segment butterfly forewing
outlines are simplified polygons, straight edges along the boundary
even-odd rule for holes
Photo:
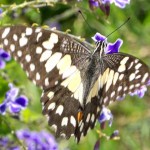
[[[18,61],[26,72],[28,76],[32,81],[43,89],[43,94],[41,98],[41,101],[43,105],[43,114],[47,115],[49,120],[49,124],[53,126],[56,130],[57,136],[64,135],[68,138],[75,133],[75,129],[78,128],[77,115],[80,108],[83,103],[83,90],[84,92],[83,80],[85,75],[85,71],[89,63],[90,51],[86,46],[87,43],[83,42],[79,42],[78,39],[74,39],[73,37],[50,30],[45,30],[40,28],[20,26],[16,26],[12,27],[7,27],[0,30],[1,36],[0,40],[4,49],[10,52],[14,58]]]
[[[91,45],[78,39],[71,35],[54,30],[48,30],[37,27],[13,26],[15,27],[6,27],[0,30],[0,42],[4,50],[9,51],[12,55],[21,65],[26,72],[29,78],[37,85],[43,89],[43,93],[41,97],[41,100],[43,108],[43,114],[47,116],[49,124],[55,128],[57,137],[58,136],[62,135],[69,139],[73,134],[80,142],[80,137],[87,134],[88,129],[94,127],[96,120],[100,113],[103,105],[108,105],[110,101],[120,99],[129,93],[132,93],[142,88],[150,79],[150,75],[149,68],[141,61],[133,56],[121,53],[113,54],[104,54],[103,43],[98,44],[95,50]]]

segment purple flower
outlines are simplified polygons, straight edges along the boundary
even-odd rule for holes
[[[9,61],[11,59],[10,55],[1,48],[0,49],[0,69],[3,69],[5,66],[5,61]]]
[[[109,121],[109,126],[113,125],[112,124],[113,118],[113,116],[111,112],[108,108],[104,107],[103,108],[99,117],[98,120],[100,123],[105,123],[103,122]]]
[[[132,96],[137,95],[141,98],[144,96],[146,91],[147,91],[147,87],[146,86],[142,86],[140,89],[136,90],[132,93],[129,94]]]
[[[46,149],[51,150],[57,150],[58,148],[57,144],[53,136],[45,131],[38,132],[26,130],[18,130],[16,133],[16,134],[18,138],[18,139],[23,140],[26,145],[28,149],[29,150],[48,150]]]
[[[116,130],[110,135],[110,139],[117,139],[119,135],[119,130]]]
[[[14,142],[9,140],[7,137],[2,137],[4,138],[0,138],[0,147],[1,149],[14,150],[20,150],[20,148],[14,144]]]
[[[25,108],[28,104],[28,99],[24,96],[22,95],[18,96],[19,94],[19,89],[15,87],[11,84],[9,84],[9,86],[10,90],[6,93],[4,102],[1,104],[0,105],[0,114],[5,114],[7,107],[11,113],[18,113]]]
[[[114,4],[113,3],[118,7],[123,8],[125,8],[126,4],[129,4],[130,2],[130,0],[89,0],[89,5],[92,10],[97,7],[98,7],[108,16],[109,16],[110,10],[110,4]]]
[[[118,39],[113,43],[108,43],[108,44],[105,50],[105,54],[109,54],[118,53],[120,48],[123,43],[124,42],[120,39]],[[99,33],[96,33],[92,38],[95,42],[98,41],[104,41],[104,39],[107,43],[107,38]]]
[[[130,0],[113,0],[112,4],[113,3],[115,3],[116,6],[121,8],[125,8],[127,3],[128,5],[130,2]]]

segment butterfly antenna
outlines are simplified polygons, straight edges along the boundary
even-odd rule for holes
[[[130,16],[128,19],[127,17],[127,20],[122,24],[109,34],[106,36],[106,38],[110,36],[112,34],[119,29],[130,20]]]
[[[91,31],[92,33],[93,31],[93,29],[92,28],[87,21],[84,16],[82,12],[80,11],[82,10],[78,10],[78,14],[79,12],[80,14],[83,18],[85,22],[86,22],[88,26]]]

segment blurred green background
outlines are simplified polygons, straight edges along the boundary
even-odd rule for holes
[[[109,42],[114,42],[117,38],[121,38],[124,42],[120,51],[134,55],[142,60],[150,67],[150,8],[149,1],[145,0],[131,1],[131,3],[124,8],[126,9],[121,9],[112,4],[109,17],[107,18],[103,12],[98,8],[93,11],[89,9],[88,2],[84,0],[80,2],[72,1],[65,4],[60,2],[55,4],[52,6],[48,6],[37,8],[32,7],[32,5],[20,6],[24,1],[20,0],[11,1],[7,0],[0,0],[0,7],[8,11],[6,15],[0,19],[0,25],[1,27],[8,24],[25,24],[30,26],[34,23],[36,23],[40,26],[44,25],[55,26],[62,31],[71,30],[70,34],[83,37],[88,41],[94,44],[91,38],[97,31],[104,35],[108,35],[110,33],[123,23],[129,17],[131,18],[129,22],[111,35],[108,39]],[[120,140],[115,141],[113,140],[107,140],[104,138],[101,139],[101,150],[150,150],[150,87],[142,100],[135,96],[133,97],[128,96],[122,101],[111,104],[110,108],[114,116],[113,124],[111,128],[107,127],[104,132],[110,135],[117,128],[120,132]],[[5,94],[8,89],[8,83],[13,81],[30,100],[28,108],[22,112],[22,121],[14,119],[8,115],[0,116],[0,136],[8,136],[14,138],[11,133],[11,131],[15,131],[21,128],[27,128],[39,131],[43,129],[47,130],[53,134],[54,133],[47,125],[46,118],[41,113],[41,109],[40,98],[41,90],[34,86],[27,78],[19,64],[18,64],[13,60],[9,62],[4,70],[0,70],[0,102],[3,101]],[[97,130],[99,130],[99,124],[84,137],[78,145],[73,138],[66,140],[62,138],[57,139],[60,150],[68,149],[75,150],[89,150],[93,149],[95,143],[98,138]],[[77,12],[80,8],[89,25],[92,27],[92,31],[88,26],[81,15]],[[7,6],[14,3],[17,3],[10,8]]]

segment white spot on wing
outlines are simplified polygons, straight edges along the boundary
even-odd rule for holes
[[[128,70],[131,69],[132,65],[133,67],[134,62],[131,62],[128,68]]]
[[[22,47],[26,45],[28,41],[28,40],[23,33],[22,36],[19,40],[19,44],[21,48]]]
[[[15,50],[15,45],[13,44],[10,45],[10,49],[13,53]]]
[[[42,44],[44,48],[48,49],[52,49],[54,47],[54,43],[55,45],[58,41],[58,35],[54,33],[53,32],[50,36],[50,37],[46,42],[45,40]]]
[[[115,95],[115,91],[114,90],[111,94],[111,98]]]
[[[42,32],[39,32],[36,39],[38,43],[40,37],[42,36]]]
[[[52,99],[54,96],[54,92],[50,91],[47,95],[48,98]]]
[[[26,35],[31,35],[33,31],[32,32],[32,28],[27,27],[26,30]]]
[[[136,71],[137,70],[143,65],[140,63],[138,63],[135,67]]]
[[[121,64],[118,69],[118,72],[122,72],[126,70],[126,66],[123,64]]]
[[[141,78],[141,75],[138,75],[138,77],[137,75],[135,79],[137,79]]]
[[[112,83],[114,75],[114,71],[112,70],[110,70],[108,78],[106,85],[106,91],[109,89]]]
[[[52,103],[48,106],[48,110],[53,110],[55,108],[56,104],[54,102]]]
[[[141,82],[143,82],[143,84],[146,80],[149,74],[147,73],[145,73],[143,77]]]
[[[36,53],[39,54],[43,53],[42,52],[42,48],[38,46],[36,49]]]
[[[106,83],[108,78],[109,72],[110,69],[108,67],[100,78],[100,87],[102,88],[105,83]]]
[[[127,62],[129,58],[130,57],[127,57],[123,58],[120,62],[120,64],[125,65]]]
[[[48,86],[49,84],[49,79],[47,77],[44,82],[45,82],[45,86]]]
[[[3,33],[2,34],[2,38],[5,38],[8,34],[10,31],[10,27],[6,28],[5,28]]]
[[[30,64],[30,70],[33,71],[35,70],[35,66],[32,62],[32,64]]]
[[[135,73],[132,73],[129,77],[129,81],[131,81],[135,79]]]
[[[58,52],[57,52],[53,54],[47,61],[45,65],[46,70],[47,74],[49,72],[56,66],[60,59],[62,55],[62,53]]]
[[[76,121],[73,115],[72,117],[71,115],[70,119],[70,123],[75,127],[76,127]]]
[[[132,90],[134,87],[134,85],[130,85],[129,89]]]
[[[95,115],[93,113],[91,117],[91,122],[94,122],[95,118]]]
[[[40,80],[40,75],[37,71],[36,76],[36,80]]]
[[[122,80],[124,76],[124,74],[122,74],[119,76],[119,80]]]
[[[80,133],[83,129],[84,125],[83,121],[80,127]]]
[[[8,45],[8,40],[6,39],[4,39],[4,45],[8,46],[6,45]]]
[[[18,39],[18,37],[15,33],[13,36],[14,41],[17,41]]]
[[[41,27],[40,29],[39,27],[35,29],[36,34],[37,33],[41,31]]]
[[[113,83],[113,85],[115,85],[118,79],[119,75],[119,73],[117,71],[114,76]]]
[[[28,53],[25,57],[26,61],[29,62],[30,62],[31,58],[31,57]]]
[[[22,55],[22,51],[18,50],[17,53],[18,57],[21,57]]]
[[[61,126],[67,126],[68,122],[68,117],[65,117],[62,119]]]
[[[53,123],[52,127],[55,131],[56,133],[57,128],[58,127],[54,124]]]
[[[40,62],[46,61],[50,56],[51,56],[52,52],[51,50],[45,50],[42,54],[40,58]]]
[[[62,58],[57,65],[57,67],[59,70],[59,74],[61,74],[65,72],[67,68],[68,69],[70,67],[71,63],[71,56],[67,54],[63,57]]]
[[[56,111],[56,115],[57,114],[61,115],[64,109],[63,105],[59,105]]]
[[[91,115],[89,112],[86,119],[87,124],[88,122],[89,124],[89,122]]]
[[[122,86],[119,86],[118,88],[118,92],[122,90]]]

